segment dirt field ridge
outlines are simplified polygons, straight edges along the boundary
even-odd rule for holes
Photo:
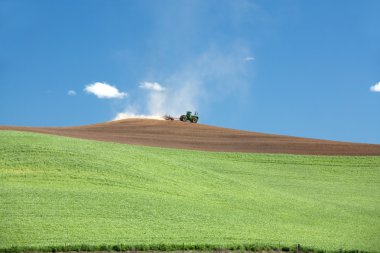
[[[225,152],[266,153],[300,154],[305,155],[346,155],[369,156],[380,156],[380,145],[376,144],[353,143],[295,137],[280,135],[268,134],[238,130],[224,128],[200,124],[187,123],[176,121],[166,121],[143,119],[128,119],[123,120],[73,127],[32,127],[0,126],[0,130],[11,130],[26,131],[102,141],[150,146],[183,149]]]

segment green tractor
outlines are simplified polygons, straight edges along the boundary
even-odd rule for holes
[[[198,114],[196,111],[194,115],[192,115],[191,111],[187,111],[186,114],[187,115],[181,115],[179,119],[181,119],[179,120],[185,122],[189,121],[193,123],[197,123],[199,118],[198,115]]]

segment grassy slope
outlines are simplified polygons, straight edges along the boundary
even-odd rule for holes
[[[13,245],[28,246],[73,244],[130,243],[212,243],[217,244],[254,242],[281,243],[290,244],[297,243],[323,249],[340,249],[378,250],[380,245],[380,157],[322,157],[260,154],[218,153],[154,148],[90,141],[22,132],[0,131],[0,247],[9,247]]]

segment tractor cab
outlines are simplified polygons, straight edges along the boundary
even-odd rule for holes
[[[193,116],[191,111],[187,111],[186,114],[187,115],[181,115],[180,118],[181,121],[185,122],[189,121],[193,123],[197,123],[199,118],[198,114],[196,111],[194,115]]]

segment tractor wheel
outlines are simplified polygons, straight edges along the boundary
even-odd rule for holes
[[[197,123],[198,119],[194,117],[193,119],[192,117],[192,121],[191,119],[192,123]]]
[[[180,121],[186,122],[187,120],[186,116],[184,115],[183,114],[180,118]]]

